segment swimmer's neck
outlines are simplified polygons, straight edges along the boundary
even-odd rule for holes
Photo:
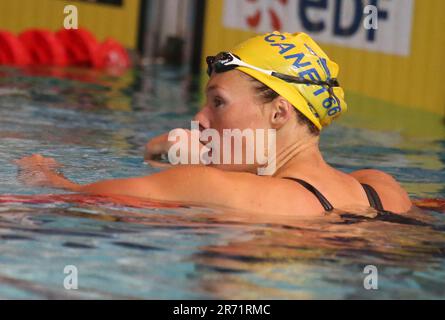
[[[303,142],[299,141],[295,141],[277,151],[276,169],[274,177],[280,178],[288,176],[294,176],[300,173],[304,174],[306,172],[314,172],[314,170],[321,170],[330,168],[330,166],[325,162],[319,148],[319,137],[310,137]]]

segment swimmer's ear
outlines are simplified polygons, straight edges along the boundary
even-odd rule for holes
[[[272,127],[272,128],[277,129],[281,128],[290,118],[293,114],[293,107],[290,103],[290,102],[285,99],[281,97],[277,97],[272,103],[270,116],[270,120]]]

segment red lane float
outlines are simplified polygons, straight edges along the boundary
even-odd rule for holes
[[[65,47],[70,65],[83,66],[91,67],[95,54],[98,50],[99,44],[94,36],[89,31],[79,28],[81,29],[63,29],[57,32],[56,36],[63,45]]]
[[[46,65],[63,66],[67,65],[67,61],[66,50],[55,34],[47,30],[31,29],[20,34],[19,37],[20,40],[28,50],[30,52],[31,60],[31,64],[36,65]]]
[[[430,210],[438,212],[445,213],[445,199],[419,199],[412,202],[416,205],[416,206],[422,209]]]
[[[121,44],[114,40],[110,38],[108,38],[100,45],[96,54],[93,59],[93,66],[96,68],[121,68],[125,69],[130,67],[130,62],[128,54],[125,48]]]
[[[67,66],[78,66],[99,69],[125,69],[130,67],[130,59],[127,50],[118,42],[110,38],[106,39],[103,43],[99,43],[93,34],[87,30],[81,28],[79,29],[62,29],[55,33],[47,30],[37,29],[26,30],[18,37],[7,31],[0,31],[0,65],[16,65],[21,66],[26,65]]]
[[[31,61],[30,56],[28,51],[21,41],[17,37],[11,33],[7,31],[0,31],[0,64],[21,66],[30,64]]]

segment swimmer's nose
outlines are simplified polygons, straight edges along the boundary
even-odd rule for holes
[[[205,129],[210,128],[210,120],[207,113],[207,109],[205,106],[201,111],[196,114],[193,120],[199,122],[199,127],[200,131],[204,130]]]

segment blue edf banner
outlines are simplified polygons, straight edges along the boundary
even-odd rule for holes
[[[410,54],[411,34],[413,16],[414,0],[224,0],[224,6],[223,23],[225,27],[237,29],[254,31],[259,33],[270,32],[275,30],[290,32],[306,32],[319,42],[397,55],[406,56]]]

